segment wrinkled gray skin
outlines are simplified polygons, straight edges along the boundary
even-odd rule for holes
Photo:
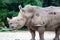
[[[53,7],[53,6],[42,8],[35,6],[28,5],[28,6],[23,7],[25,8],[20,9],[20,11],[19,16],[23,15],[22,16],[22,18],[26,19],[22,21],[26,23],[22,24],[20,22],[20,25],[25,25],[24,24],[27,26],[31,33],[32,37],[32,39],[30,40],[35,40],[35,31],[38,31],[39,33],[40,40],[44,40],[44,32],[47,31],[55,31],[56,35],[54,39],[55,40],[59,40],[60,28],[60,7]],[[20,17],[18,17],[18,18],[19,18]],[[20,20],[21,22],[21,19]],[[10,23],[10,22],[9,21],[9,23]],[[20,26],[20,27],[21,27],[22,26]]]
[[[38,31],[40,36],[40,40],[44,40],[44,33],[45,29],[47,31],[55,31],[56,35],[54,39],[55,40],[59,40],[60,28],[60,8],[53,7],[53,11],[52,9],[50,10],[51,9],[45,10],[40,10],[39,8],[35,9],[36,11],[35,10],[36,15],[35,13],[34,16],[29,22],[29,19],[27,24],[29,28],[32,35],[32,40],[35,40],[35,31],[37,30]],[[52,10],[52,11],[51,12],[51,10]],[[45,13],[45,11],[46,11],[46,12]],[[37,15],[38,14],[40,15]]]

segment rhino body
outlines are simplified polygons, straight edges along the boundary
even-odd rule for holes
[[[47,7],[45,8],[40,9],[40,8],[35,9],[35,12],[33,18],[30,18],[27,23],[28,24],[26,24],[32,34],[32,40],[35,40],[34,36],[35,38],[35,31],[38,31],[40,36],[40,40],[44,40],[43,35],[44,35],[44,31],[55,31],[56,35],[54,40],[59,40],[60,28],[60,7],[51,7],[53,8],[49,7]],[[46,11],[46,9],[47,9],[47,10]]]
[[[60,34],[60,7],[54,7],[55,6],[45,7],[45,8],[42,8],[37,6],[31,6],[31,5],[27,5],[27,6],[25,6],[24,8],[20,9],[20,11],[18,17],[17,17],[18,19],[15,18],[14,20],[11,19],[7,21],[8,21],[11,28],[14,29],[14,28],[17,29],[17,27],[19,28],[20,27],[20,28],[23,27],[25,24],[30,31],[32,36],[32,39],[31,40],[35,40],[35,31],[38,31],[39,33],[40,40],[44,40],[44,33],[45,31],[55,31],[56,35],[55,37],[54,40],[59,40],[59,34]],[[15,23],[12,23],[13,20]],[[15,22],[14,20],[16,20]],[[11,22],[12,24],[10,24]],[[19,24],[19,26],[17,26]],[[11,25],[13,25],[12,27]],[[19,18],[19,17],[21,17]],[[18,20],[19,19],[19,21]],[[21,22],[19,23],[19,22]],[[16,23],[17,22],[17,23]],[[15,24],[16,24],[16,25]],[[13,28],[12,28],[13,27]]]

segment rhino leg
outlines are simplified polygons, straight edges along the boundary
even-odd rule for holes
[[[53,39],[55,40],[59,40],[59,35],[56,34],[55,38]]]
[[[39,33],[40,40],[44,40],[44,33]]]
[[[41,27],[38,29],[39,35],[40,40],[44,40],[44,34],[45,28]]]
[[[60,28],[57,28],[55,32],[56,34],[56,35],[54,39],[55,40],[60,40],[59,38]]]
[[[31,40],[35,40],[35,30],[32,30],[30,27],[29,29],[32,37]]]

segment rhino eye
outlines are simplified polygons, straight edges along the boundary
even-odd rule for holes
[[[24,12],[26,11],[22,9],[22,12]]]
[[[18,19],[17,21],[19,21]]]

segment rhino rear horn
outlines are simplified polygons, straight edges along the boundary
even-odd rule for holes
[[[22,8],[21,4],[20,6],[19,4],[19,10],[23,9]]]

